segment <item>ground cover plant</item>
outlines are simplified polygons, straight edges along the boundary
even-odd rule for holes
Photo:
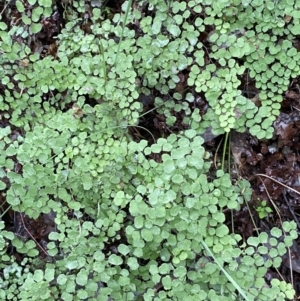
[[[295,0],[270,1],[266,0],[203,1],[78,1],[18,0],[1,3],[0,38],[0,101],[1,105],[0,138],[1,206],[0,235],[0,298],[4,300],[196,300],[290,300],[296,296],[291,282],[267,275],[279,267],[297,237],[297,222],[287,220],[244,239],[228,222],[228,212],[238,212],[251,201],[252,190],[249,181],[225,172],[224,164],[216,170],[212,168],[213,158],[205,143],[222,134],[248,131],[258,139],[271,139],[274,134],[273,122],[279,114],[284,93],[299,74],[299,3]],[[267,219],[272,210],[266,202],[256,207],[261,219]],[[152,121],[156,131],[147,128],[148,117],[156,113]]]

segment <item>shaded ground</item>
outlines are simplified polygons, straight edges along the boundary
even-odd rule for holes
[[[251,213],[254,217],[257,226],[259,230],[265,231],[273,227],[280,227],[281,222],[294,220],[300,227],[299,218],[300,210],[299,201],[300,181],[300,159],[299,155],[300,145],[299,141],[300,129],[300,114],[299,110],[300,100],[298,81],[294,79],[285,95],[280,114],[274,123],[275,132],[272,139],[269,140],[259,141],[248,134],[234,134],[231,141],[232,153],[238,168],[239,175],[250,181],[253,192],[252,201],[249,205]],[[286,281],[293,282],[298,296],[300,291],[300,250],[296,241],[291,249],[292,267],[293,274],[287,266],[289,266],[288,262],[284,262],[280,271]],[[235,227],[243,236],[245,240],[250,236],[255,235],[255,228],[252,222],[248,208],[245,205],[242,210],[234,214]],[[261,204],[265,199],[268,207],[272,208],[272,212],[267,219],[261,220],[256,210]],[[278,272],[270,270],[270,277],[278,276]],[[231,171],[236,171],[233,165]],[[289,261],[288,256],[284,260]],[[278,208],[277,213],[274,205]]]
[[[231,159],[228,164],[233,181],[240,177],[249,180],[252,186],[253,192],[252,200],[248,206],[244,205],[240,212],[235,212],[233,217],[235,230],[241,234],[245,241],[249,236],[256,235],[256,230],[251,218],[251,213],[259,230],[267,230],[285,221],[295,220],[300,225],[298,218],[300,213],[299,197],[300,185],[300,94],[300,78],[292,81],[283,101],[280,115],[274,124],[275,132],[272,139],[260,141],[247,133],[241,134],[232,132],[230,144],[231,152],[227,152]],[[159,95],[158,91],[153,91],[152,96],[147,98],[142,96],[140,100],[144,105],[144,111],[153,110],[142,118],[139,124],[149,131],[138,128],[131,128],[130,133],[135,140],[147,139],[151,145],[153,140],[149,130],[156,139],[184,129],[186,127],[182,124],[183,112],[176,113],[177,121],[174,126],[170,127],[166,125],[166,117],[154,110],[154,97]],[[32,220],[19,213],[8,210],[3,217],[6,223],[6,228],[24,239],[33,238],[39,243],[42,257],[44,247],[47,243],[47,236],[54,228],[53,217],[45,215],[36,220]],[[65,23],[63,16],[63,8],[59,5],[56,13],[46,20],[44,20],[42,33],[37,34],[35,43],[31,45],[33,51],[38,47],[42,47],[45,55],[54,55],[57,48],[55,38]],[[298,296],[300,296],[300,252],[297,242],[290,251],[293,261],[292,274],[285,261],[279,271],[286,281],[293,282]],[[217,165],[221,159],[223,147],[219,147],[223,137],[209,138],[205,145],[207,149],[216,159]],[[272,209],[272,213],[262,222],[256,210],[264,199],[266,201],[266,205]],[[183,71],[180,75],[181,80],[175,89],[178,92],[188,90],[186,81],[188,71]],[[208,107],[203,95],[194,95],[198,98],[194,105],[200,109],[201,114],[205,113]],[[118,12],[122,1],[107,1],[112,12]],[[253,98],[257,92],[252,82],[244,92]],[[280,277],[278,271],[270,270],[267,278]],[[9,120],[2,118],[1,126],[9,125]],[[14,11],[14,7],[10,6],[13,15],[18,19],[18,13]],[[0,195],[0,203],[3,204],[5,200]],[[17,260],[23,255],[15,254]],[[1,209],[4,213],[6,209],[4,204]],[[279,209],[277,214],[274,205]],[[84,26],[81,22],[78,26]],[[230,225],[230,218],[227,223]]]

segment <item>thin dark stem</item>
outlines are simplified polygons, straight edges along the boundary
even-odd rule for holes
[[[21,218],[24,228],[29,235],[33,240],[46,255],[49,256],[49,255],[46,251],[35,239],[31,234],[29,230],[28,230],[26,226],[21,212],[20,213]]]

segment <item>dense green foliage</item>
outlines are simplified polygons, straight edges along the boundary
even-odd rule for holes
[[[228,174],[218,170],[214,179],[208,173],[211,163],[200,136],[210,125],[216,134],[249,128],[250,132],[260,138],[270,138],[273,132],[272,123],[278,114],[282,95],[291,79],[299,75],[299,53],[293,45],[293,39],[300,27],[299,1],[228,0],[218,1],[139,1],[131,7],[132,1],[124,1],[122,14],[114,14],[112,18],[105,18],[101,7],[91,8],[90,32],[85,32],[76,24],[85,10],[84,1],[74,1],[75,9],[65,0],[65,18],[69,21],[57,38],[58,47],[56,56],[44,55],[38,50],[32,51],[30,44],[42,28],[40,16],[50,16],[54,8],[51,0],[15,1],[21,17],[20,22],[12,26],[7,24],[3,13],[0,25],[0,66],[1,90],[0,101],[3,119],[9,119],[10,126],[0,127],[0,147],[1,189],[10,208],[35,219],[42,214],[54,214],[56,229],[49,236],[46,259],[41,260],[34,240],[21,238],[5,229],[4,221],[0,221],[0,299],[5,300],[270,300],[292,299],[294,292],[291,285],[276,279],[267,284],[264,277],[269,267],[280,267],[282,256],[297,236],[295,223],[284,223],[282,230],[275,228],[243,243],[240,236],[230,232],[225,223],[224,209],[239,210],[242,203],[250,200],[251,190],[248,182],[241,180],[233,185]],[[184,113],[185,131],[159,139],[151,146],[144,140],[134,143],[128,133],[128,127],[137,126],[143,110],[139,95],[149,95],[158,92],[155,102],[157,110],[167,116],[167,125],[175,124],[177,112]],[[260,101],[259,106],[244,94],[241,80],[245,76],[254,79]],[[205,98],[210,107],[202,118],[194,105],[196,92]],[[178,91],[179,72],[189,70],[187,91]],[[10,245],[25,256],[22,263],[6,251]],[[150,154],[160,154],[161,162],[151,159]],[[22,166],[21,173],[15,164]]]

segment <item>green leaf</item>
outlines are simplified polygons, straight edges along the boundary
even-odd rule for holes
[[[16,196],[12,190],[11,191],[11,187],[8,191],[6,199],[9,204],[13,206],[19,205],[20,204],[20,200],[18,196],[16,198]]]
[[[258,250],[259,253],[263,255],[268,254],[268,248],[265,246],[259,246],[257,250]]]
[[[39,6],[35,8],[34,8],[32,12],[32,21],[34,22],[38,22],[40,18],[43,13],[43,8]]]
[[[39,0],[39,5],[46,7],[51,7],[52,3],[52,0]]]
[[[258,237],[258,238],[261,243],[267,243],[268,239],[268,234],[265,232],[261,232]]]
[[[143,195],[146,194],[147,190],[148,189],[144,186],[140,185],[137,187],[137,192],[138,192]]]
[[[180,278],[182,278],[186,276],[187,271],[185,267],[182,266],[177,268],[174,270],[174,276]]]
[[[166,263],[163,263],[159,268],[159,273],[162,274],[169,274],[171,267],[171,265]]]
[[[164,287],[164,289],[169,290],[172,288],[172,280],[170,276],[168,275],[162,278],[162,283]]]
[[[68,207],[73,210],[78,211],[81,209],[81,203],[73,201],[72,201],[68,203]]]
[[[153,241],[153,233],[148,229],[142,229],[141,234],[142,238],[146,241],[149,242]]]
[[[13,240],[15,237],[14,233],[7,231],[3,230],[5,231],[1,230],[4,228],[4,224],[2,221],[0,224],[1,235],[6,238],[10,240]]]
[[[21,13],[23,13],[25,10],[25,8],[23,4],[20,0],[17,0],[15,3],[16,6],[18,11]]]
[[[249,237],[247,240],[247,242],[249,245],[257,247],[259,245],[260,241],[258,237]]]
[[[152,26],[153,34],[157,34],[161,32],[161,25],[162,25],[160,20],[157,18],[155,18]]]
[[[285,221],[282,225],[284,231],[286,232],[290,232],[292,228],[293,230],[295,226],[295,222],[292,221],[292,222]]]
[[[124,204],[125,194],[124,196],[124,191],[118,191],[113,201],[114,201],[115,205],[118,206],[122,206],[120,205]]]
[[[168,30],[172,35],[176,37],[180,35],[181,32],[180,27],[174,24],[171,24],[168,28]]]
[[[299,34],[300,28],[300,24],[293,24],[295,25],[290,28],[291,33],[295,36]]]
[[[2,22],[0,22],[0,30],[6,30],[7,28],[7,27],[6,23]]]
[[[42,27],[42,24],[38,23],[34,23],[30,25],[30,29],[33,34],[36,34],[41,31]]]
[[[190,130],[186,130],[185,133],[186,136],[191,139],[195,137],[197,134],[197,132],[193,129],[188,129]]]
[[[165,203],[170,203],[176,199],[176,193],[172,190],[168,190],[165,195],[164,198]]]
[[[278,228],[274,227],[273,229],[272,227],[270,234],[271,232],[271,235],[277,238],[280,238],[282,235],[282,230]]]
[[[223,224],[224,225],[219,226],[216,230],[216,235],[219,237],[223,237],[227,235],[228,235],[229,231],[228,227],[227,226]]]
[[[154,153],[160,153],[161,151],[161,146],[156,144],[153,144],[151,147],[151,151]]]
[[[65,263],[66,268],[70,269],[68,270],[73,270],[77,268],[78,264],[77,260],[72,260],[72,258],[68,258],[66,264]]]
[[[182,175],[180,174],[176,174],[172,177],[172,181],[177,184],[178,184],[182,183],[184,179]]]
[[[28,249],[26,253],[28,257],[35,257],[39,255],[39,251],[36,249],[30,249],[29,251]]]
[[[165,173],[170,174],[175,170],[175,165],[173,160],[171,159],[166,160],[163,164],[164,164],[164,169]]]
[[[33,279],[37,282],[39,283],[40,281],[41,283],[44,277],[44,274],[42,270],[35,270],[34,272]]]
[[[45,269],[45,273],[44,277],[46,281],[50,282],[54,279],[55,275],[55,269],[53,268],[47,268]]]
[[[83,175],[82,180],[82,182],[84,190],[89,190],[93,187],[93,183],[91,177],[87,175]]]
[[[127,255],[130,251],[129,247],[127,245],[121,244],[118,246],[118,251],[123,255]]]
[[[280,267],[282,262],[282,258],[281,257],[277,257],[273,259],[273,264],[274,268],[279,268]]]
[[[122,258],[114,254],[113,254],[109,256],[108,261],[110,264],[115,265],[121,265],[123,262]]]
[[[27,162],[30,162],[30,157],[26,152],[23,152],[19,153],[17,157],[18,157],[19,162],[23,164]]]
[[[144,219],[141,215],[137,215],[139,216],[136,216],[134,220],[134,224],[137,229],[141,229],[144,225]]]
[[[6,184],[2,181],[0,179],[0,190],[5,190],[6,188]]]
[[[87,284],[88,278],[88,273],[85,269],[81,269],[77,275],[76,278],[76,282],[78,285],[85,286]]]
[[[59,188],[58,191],[58,197],[62,200],[66,202],[67,202],[71,201],[71,197],[70,192],[69,194],[65,188]]]
[[[88,294],[86,290],[84,289],[79,289],[77,292],[77,294],[78,298],[82,300],[86,300],[88,296]]]
[[[153,264],[149,267],[149,270],[150,274],[154,275],[157,274],[158,274],[158,269],[157,265]]]
[[[138,264],[137,258],[133,257],[129,257],[127,260],[127,262],[126,262],[129,267],[133,270],[137,270],[139,267],[139,262]]]
[[[56,280],[58,284],[59,285],[63,285],[67,282],[67,278],[64,274],[60,274],[60,276],[59,274]]]
[[[72,301],[73,299],[73,294],[68,293],[64,291],[61,296],[61,298],[65,301]]]
[[[286,236],[284,239],[284,243],[286,247],[291,247],[293,244],[293,238],[289,236]]]
[[[268,255],[272,258],[274,258],[278,256],[278,252],[277,249],[273,248],[269,250]]]

